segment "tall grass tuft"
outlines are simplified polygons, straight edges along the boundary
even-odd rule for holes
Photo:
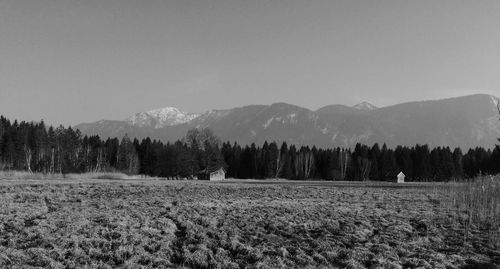
[[[486,230],[490,234],[490,239],[497,240],[500,236],[500,176],[484,176],[463,184],[456,185],[450,189],[452,206],[465,215],[465,227],[464,242],[466,241],[469,233],[473,227],[483,230]]]

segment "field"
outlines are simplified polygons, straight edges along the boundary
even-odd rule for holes
[[[116,268],[397,268],[496,268],[500,262],[500,243],[496,233],[480,225],[466,225],[467,215],[451,207],[450,187],[446,185],[424,184],[405,184],[305,182],[265,182],[252,181],[219,183],[186,181],[140,180],[5,180],[0,180],[0,268]]]

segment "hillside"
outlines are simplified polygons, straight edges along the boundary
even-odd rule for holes
[[[490,148],[495,145],[500,134],[500,125],[498,119],[497,98],[489,95],[480,94],[461,97],[438,100],[411,102],[378,108],[368,103],[363,103],[353,107],[341,105],[329,105],[314,111],[297,106],[284,103],[277,103],[270,105],[253,105],[224,110],[212,110],[188,120],[182,121],[177,124],[158,125],[156,119],[151,120],[151,124],[134,124],[130,121],[102,121],[75,126],[85,134],[97,134],[103,137],[121,137],[126,133],[132,137],[142,138],[147,136],[164,141],[171,141],[181,138],[190,128],[210,128],[223,140],[236,141],[241,144],[262,143],[267,140],[302,145],[314,145],[322,147],[352,147],[358,142],[370,145],[376,143],[386,143],[390,146],[403,145],[428,144],[432,146],[444,146],[468,148],[479,146]]]

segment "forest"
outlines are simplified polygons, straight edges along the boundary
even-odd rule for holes
[[[400,146],[393,148],[377,144],[370,146],[358,144],[352,149],[336,147],[326,149],[304,146],[299,147],[285,143],[266,142],[262,145],[239,145],[234,142],[222,142],[208,129],[194,129],[189,131],[184,138],[173,143],[165,143],[147,138],[140,141],[126,136],[121,139],[111,138],[104,140],[97,136],[83,136],[79,131],[71,128],[46,126],[44,122],[11,121],[1,115],[0,120],[0,170],[23,170],[35,173],[79,173],[112,171],[173,179],[186,178],[194,178],[199,171],[224,167],[228,178],[251,178],[255,179],[278,178],[301,180],[345,180],[354,181],[377,180],[389,180],[401,171],[405,172],[408,181],[443,181],[469,179],[482,175],[500,173],[500,147],[492,145],[494,149],[474,148],[464,153],[460,148],[439,147],[431,148],[426,145],[416,145],[412,147]]]

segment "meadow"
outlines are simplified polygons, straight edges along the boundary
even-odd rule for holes
[[[96,178],[87,180],[77,178],[0,180],[0,268],[261,268],[497,268],[500,263],[500,244],[495,200],[482,200],[472,195],[473,188],[466,184],[408,183],[404,184],[378,183],[259,181],[204,182],[133,179],[115,180]],[[479,206],[491,210],[483,214],[470,210]]]

